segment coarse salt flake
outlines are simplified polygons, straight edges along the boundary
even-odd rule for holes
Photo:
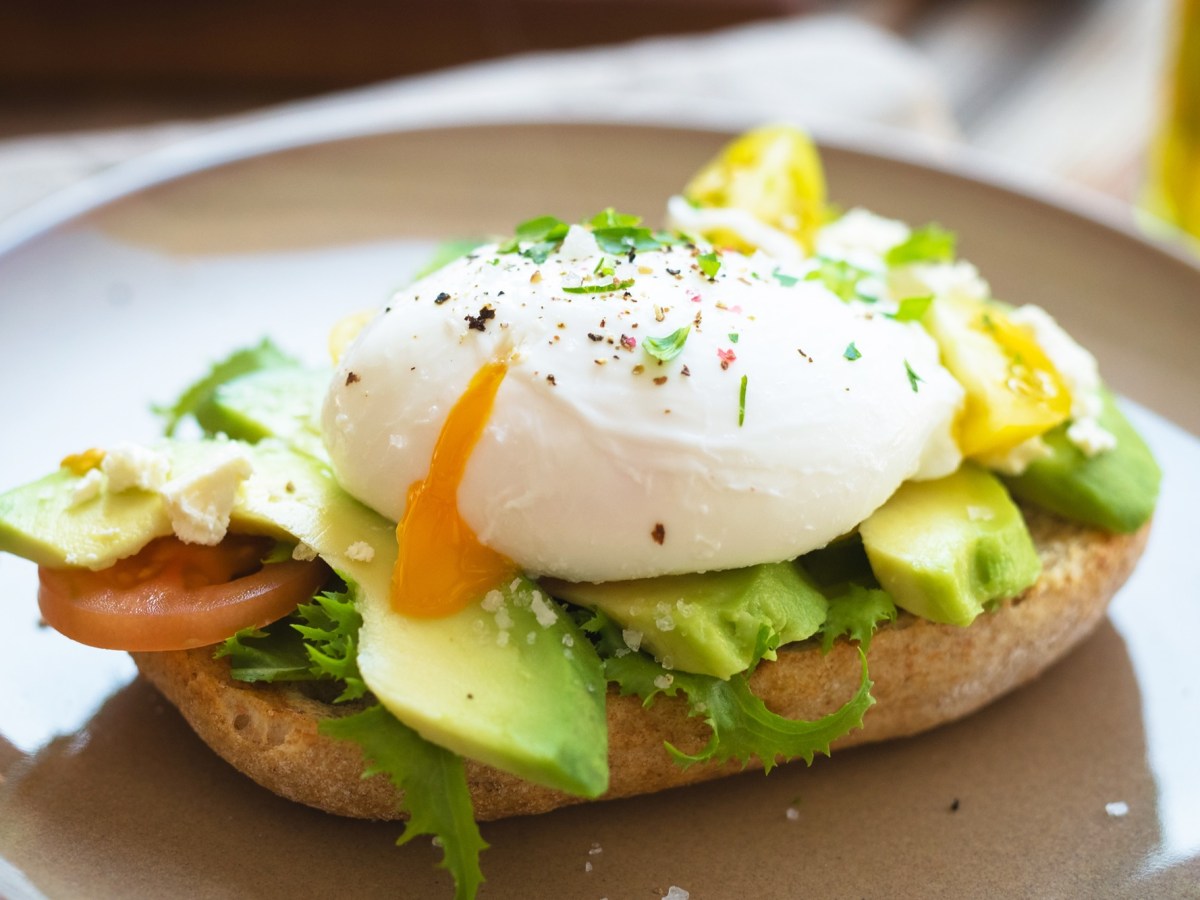
[[[1105,804],[1105,812],[1111,817],[1122,817],[1128,814],[1129,810],[1128,804],[1123,801],[1116,801]]]
[[[318,555],[317,550],[304,542],[300,542],[293,548],[292,555],[292,560],[303,561],[310,561],[316,559]]]

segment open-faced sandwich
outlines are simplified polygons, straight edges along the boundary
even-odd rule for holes
[[[131,651],[141,669],[216,752],[272,791],[341,815],[408,819],[403,836],[435,835],[462,898],[481,883],[479,821],[656,790],[923,730],[965,715],[1041,672],[1089,632],[1141,553],[1158,488],[1159,468],[1100,380],[1095,360],[1039,308],[999,302],[940,226],[908,227],[862,210],[831,211],[814,146],[792,128],[766,128],[737,139],[671,202],[666,230],[610,209],[578,224],[536,217],[502,240],[458,245],[378,311],[333,329],[334,369],[302,366],[267,343],[232,354],[168,410],[168,437],[156,444],[80,449],[48,477],[0,496],[0,548],[38,563],[42,617],[62,633],[87,644]],[[188,417],[204,435],[171,437]]]

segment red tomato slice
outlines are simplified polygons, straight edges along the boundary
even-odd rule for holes
[[[271,545],[270,539],[230,535],[221,544],[211,547],[184,543],[171,536],[155,540],[137,554],[100,571],[39,568],[39,606],[46,622],[64,635],[85,644],[109,649],[154,651],[186,649],[218,643],[245,627],[261,627],[290,613],[298,604],[308,601],[329,577],[330,569],[318,560],[260,564]]]

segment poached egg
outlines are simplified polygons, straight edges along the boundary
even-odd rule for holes
[[[337,479],[349,493],[392,520],[403,520],[412,488],[429,476],[435,447],[453,408],[474,421],[476,438],[454,444],[457,513],[481,543],[528,574],[577,581],[606,581],[732,568],[794,558],[852,530],[909,478],[941,478],[962,462],[951,431],[964,391],[939,362],[937,343],[916,323],[894,320],[870,303],[842,300],[818,280],[805,279],[806,265],[728,252],[717,255],[683,243],[619,256],[603,251],[587,228],[573,225],[559,246],[543,258],[486,245],[397,293],[344,352],[323,408],[323,432]],[[498,364],[507,369],[487,402],[464,403],[478,373]]]

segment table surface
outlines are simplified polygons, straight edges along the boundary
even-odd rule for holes
[[[1171,0],[1066,0],[1050,4],[1020,0],[859,0],[835,6],[901,36],[930,63],[962,142],[1019,169],[1063,179],[1131,203],[1137,199],[1146,147],[1157,123],[1164,49],[1169,43]],[[0,104],[0,218],[96,171],[223,123],[223,115],[270,107],[263,104],[290,95],[276,83],[259,80],[219,92],[135,87],[109,95],[66,90],[30,94],[31,99]],[[746,16],[761,16],[772,4],[740,2]],[[826,9],[831,4],[781,2],[777,9]],[[523,36],[526,44],[546,40],[531,31]]]

